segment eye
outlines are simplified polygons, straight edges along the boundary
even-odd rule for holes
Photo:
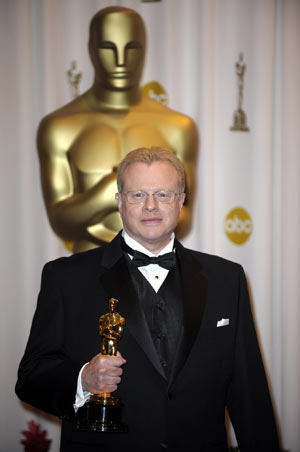
[[[137,49],[142,48],[142,46],[140,42],[136,41],[132,41],[126,44],[126,49]]]
[[[110,49],[114,50],[115,48],[115,44],[113,42],[109,41],[101,41],[101,44],[100,42],[99,48],[106,49]]]
[[[162,192],[157,192],[156,194],[156,198],[160,200],[162,200],[169,199],[170,197],[170,193],[165,192],[161,191]]]
[[[144,199],[146,195],[144,194],[146,193],[140,192],[135,192],[133,193],[132,194],[133,198],[137,199],[141,200],[139,199]]]

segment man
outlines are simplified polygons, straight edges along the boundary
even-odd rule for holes
[[[25,355],[21,362],[16,390],[21,399],[49,413],[59,416],[63,419],[61,445],[61,451],[160,451],[166,449],[173,451],[228,452],[224,419],[227,406],[235,431],[241,452],[279,452],[278,441],[271,403],[250,309],[245,277],[241,266],[217,257],[186,249],[173,236],[184,201],[184,173],[182,164],[171,151],[161,148],[141,148],[129,153],[120,164],[116,197],[123,224],[123,231],[107,246],[48,263],[44,270],[38,305]],[[76,430],[73,411],[80,410],[89,394],[109,392],[120,396],[124,405],[122,422],[128,426],[128,433],[122,434],[87,432]],[[98,318],[108,310],[108,301],[110,297],[119,299],[119,314],[126,319],[126,325],[117,356],[99,356]]]
[[[146,49],[146,36],[144,22],[135,10],[115,6],[102,9],[93,18],[90,25],[89,52],[95,71],[94,82],[90,89],[66,105],[46,116],[39,126],[37,142],[39,154],[41,179],[44,199],[50,223],[57,235],[64,240],[72,241],[72,251],[77,252],[93,248],[111,241],[122,227],[120,216],[114,199],[118,164],[130,150],[143,146],[157,145],[171,148],[184,163],[187,177],[188,195],[177,230],[178,237],[184,237],[190,229],[192,218],[192,207],[194,183],[194,171],[198,144],[196,127],[191,118],[168,108],[143,94],[140,85]]]

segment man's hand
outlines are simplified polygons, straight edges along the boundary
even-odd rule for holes
[[[83,391],[87,391],[94,394],[97,394],[105,392],[112,392],[116,390],[117,386],[120,382],[123,371],[121,366],[127,362],[118,351],[117,356],[102,355],[98,353],[83,369],[81,378]]]

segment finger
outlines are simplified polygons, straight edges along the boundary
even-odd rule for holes
[[[126,360],[121,356],[115,356],[101,355],[101,354],[96,356],[99,358],[97,360],[99,365],[105,367],[119,367],[126,363]]]
[[[118,386],[116,385],[107,385],[105,386],[104,386],[100,389],[96,389],[92,392],[95,394],[100,394],[105,392],[106,393],[112,393],[117,390]]]
[[[117,367],[113,366],[111,367],[107,367],[105,371],[103,372],[107,375],[113,377],[120,377],[123,373],[123,369],[121,367]]]
[[[104,373],[101,375],[99,374],[95,381],[95,385],[98,390],[98,392],[112,392],[116,390],[118,386],[118,385],[121,381],[121,377],[119,376],[110,375],[109,373]]]
[[[107,392],[112,392],[116,390],[118,385],[121,380],[120,376],[112,376],[104,372],[98,372],[87,375],[85,379],[85,389],[92,393]]]
[[[123,357],[119,351],[117,351],[117,356],[119,357],[123,360],[123,364],[127,363],[126,362],[126,359]]]

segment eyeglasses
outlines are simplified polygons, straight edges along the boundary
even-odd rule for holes
[[[122,193],[126,198],[126,199],[129,204],[144,204],[149,197],[149,196],[153,196],[154,200],[159,203],[165,204],[169,204],[173,202],[174,202],[176,196],[180,194],[181,193],[176,193],[171,191],[167,191],[161,190],[151,194],[141,191],[135,190],[137,191],[133,191],[123,192]]]

